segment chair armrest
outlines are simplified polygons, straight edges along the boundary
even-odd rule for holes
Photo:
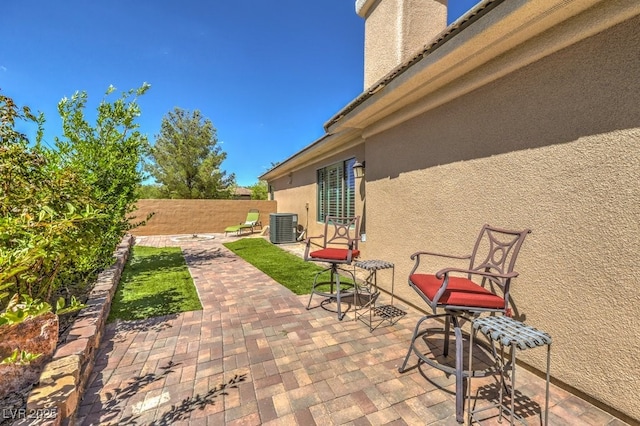
[[[508,279],[518,277],[519,273],[514,271],[504,274],[493,272],[489,272],[456,268],[444,268],[434,274],[438,279],[442,279],[443,277],[451,272],[455,272],[459,273],[479,275],[487,277],[499,278]]]
[[[410,259],[416,261],[409,275],[413,275],[419,267],[420,261],[420,256],[423,255],[442,257],[454,259],[470,259],[472,255],[461,256],[442,254],[433,252],[420,251],[413,253],[410,257]]]
[[[318,236],[308,237],[304,240],[306,245],[310,245],[312,239],[324,238],[324,235],[320,235]]]
[[[308,237],[304,240],[305,242],[305,247],[304,260],[308,260],[308,255],[310,250],[311,240],[313,239],[324,238],[324,235],[318,235],[320,236]]]
[[[426,255],[442,257],[450,258],[455,259],[470,259],[471,255],[460,256],[454,255],[442,254],[433,252],[420,251],[413,253],[410,257],[411,260],[415,260],[418,257],[422,255]]]

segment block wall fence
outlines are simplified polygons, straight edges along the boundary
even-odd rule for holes
[[[258,209],[260,213],[260,220],[263,226],[268,225],[270,213],[277,213],[277,205],[276,201],[260,200],[222,200],[142,199],[137,202],[137,210],[131,215],[136,216],[130,222],[134,223],[144,220],[150,212],[154,214],[145,225],[135,228],[130,231],[134,236],[218,233],[222,233],[226,227],[244,222],[249,209]]]

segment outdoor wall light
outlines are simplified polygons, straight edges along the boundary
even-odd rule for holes
[[[362,163],[357,160],[356,161],[352,166],[355,178],[360,178],[364,177],[365,165],[365,161],[362,162]]]

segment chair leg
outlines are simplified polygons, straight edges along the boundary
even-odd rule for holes
[[[471,385],[473,358],[472,360],[473,346],[474,338],[477,333],[476,329],[472,327],[470,337],[468,355],[468,366],[470,374],[467,380],[467,388],[465,393],[467,396],[467,408],[468,424],[471,425],[473,424],[472,408],[471,403]],[[474,406],[475,409],[475,403]]]
[[[463,358],[463,350],[464,344],[462,338],[462,333],[458,319],[455,315],[451,315],[451,320],[453,323],[456,342],[456,417],[458,423],[464,423],[464,410],[465,384]]]
[[[317,280],[319,276],[321,273],[326,271],[327,270],[322,270],[324,271],[319,272],[315,275],[309,300],[308,304],[306,309],[309,310],[311,305],[312,299],[315,293],[315,289],[317,284]]]
[[[341,289],[341,280],[337,265],[333,264],[330,268],[323,270],[316,274],[307,306],[307,310],[311,309],[311,304],[314,294],[322,295],[331,298],[335,298],[337,303],[337,309],[338,319],[342,320],[345,315],[342,311],[341,302],[342,298]],[[330,271],[330,279],[328,282],[324,281],[320,283],[320,285],[329,283],[330,287],[330,293],[326,293],[319,291],[315,291],[318,284],[318,277],[326,271]],[[339,269],[351,275],[355,284],[355,275],[347,270]],[[334,290],[334,285],[335,287],[335,293]]]
[[[401,367],[398,368],[399,373],[403,373],[405,371],[407,363],[413,350],[414,350],[414,343],[419,334],[419,329],[422,322],[431,317],[429,316],[423,316],[417,323],[414,330],[407,354],[406,355],[403,363]]]
[[[341,286],[340,277],[336,270],[335,276],[336,292],[337,312],[338,318],[341,322],[343,320],[344,316],[345,315],[341,313]]]
[[[349,270],[342,268],[338,268],[336,264],[336,281],[335,279],[336,287],[336,297],[338,305],[338,314],[339,320],[343,319],[346,313],[341,313],[341,296],[342,298],[341,289],[341,282],[340,275],[338,271],[339,270],[343,271],[346,277],[346,274],[350,275],[353,282],[353,292],[351,293],[347,293],[347,297],[351,294],[353,295],[355,303],[355,298],[359,297],[358,294],[356,278],[355,273]]]
[[[463,360],[464,346],[462,331],[460,325],[460,318],[456,315],[449,312],[448,313],[439,315],[435,314],[422,317],[417,323],[414,330],[408,351],[403,363],[398,370],[401,374],[404,372],[412,351],[419,357],[418,366],[421,360],[449,374],[455,375],[456,381],[456,420],[460,423],[464,423],[464,406],[467,381],[467,376],[472,373],[465,373]],[[445,366],[435,361],[430,360],[421,355],[420,351],[416,347],[415,343],[418,337],[426,333],[429,329],[423,332],[420,331],[420,326],[425,319],[435,318],[441,316],[445,316],[445,346],[442,352],[446,354],[448,346],[450,326],[453,325],[456,345],[455,348],[456,355],[455,368]]]
[[[451,315],[447,314],[445,317],[444,338],[443,357],[448,357],[449,350],[450,334],[450,326],[452,319],[451,320]]]
[[[330,293],[333,293],[334,291],[334,286],[333,288],[334,282],[334,278],[337,274],[337,270],[335,269],[335,265],[332,265],[331,269],[330,267],[330,280],[331,284],[330,289]]]

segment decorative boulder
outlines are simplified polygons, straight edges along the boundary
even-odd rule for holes
[[[58,343],[58,317],[53,313],[46,313],[26,320],[17,324],[0,326],[0,360],[10,356],[15,349],[21,350],[34,354],[42,355],[27,365],[13,364],[0,364],[0,399],[13,392],[19,391],[25,387],[38,382],[40,374],[45,366],[51,359]]]

